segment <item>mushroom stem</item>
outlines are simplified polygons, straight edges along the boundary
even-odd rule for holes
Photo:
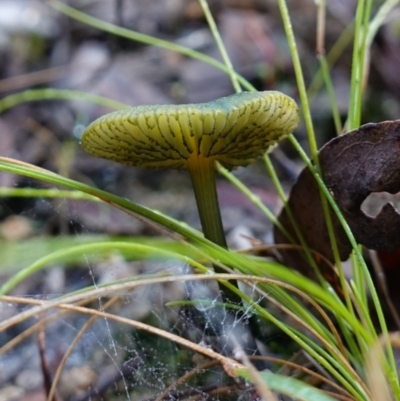
[[[222,247],[227,248],[227,245],[222,223],[216,186],[215,161],[211,158],[205,158],[200,155],[196,155],[189,158],[187,165],[191,178],[200,219],[204,235],[204,237]],[[227,288],[221,288],[221,293],[223,301],[227,303],[241,304],[241,298],[236,294]],[[212,265],[216,273],[226,273],[219,265]],[[232,282],[236,287],[238,283]]]
[[[193,186],[200,219],[205,238],[213,242],[222,247],[227,248],[218,201],[216,185],[215,163],[213,159],[199,156],[188,160],[188,166]]]

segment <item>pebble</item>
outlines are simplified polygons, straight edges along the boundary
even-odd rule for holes
[[[24,390],[21,388],[16,386],[10,385],[9,385],[0,390],[0,401],[19,401],[20,399],[24,394]]]
[[[60,386],[59,384],[60,393],[65,399],[76,396],[85,392],[90,386],[94,384],[97,378],[96,374],[90,367],[86,365],[86,366],[75,367],[63,373],[61,377]]]
[[[36,369],[29,369],[21,372],[17,377],[15,381],[15,384],[20,388],[26,391],[30,391],[40,389],[43,385],[43,376],[41,371]]]

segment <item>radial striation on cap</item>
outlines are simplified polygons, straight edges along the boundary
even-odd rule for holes
[[[296,102],[291,98],[277,91],[266,91],[262,92],[243,92],[206,103],[177,105],[155,105],[134,107],[104,115],[89,125],[82,136],[81,143],[84,150],[95,156],[115,161],[123,164],[151,168],[168,168],[185,169],[192,160],[210,159],[219,162],[228,169],[247,165],[292,132],[299,122],[299,114]]]

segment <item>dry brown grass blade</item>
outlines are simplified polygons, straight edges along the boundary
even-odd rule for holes
[[[219,362],[223,365],[231,365],[236,367],[234,368],[245,368],[236,361],[230,358],[224,356],[208,348],[203,347],[193,342],[174,334],[147,324],[134,320],[115,315],[109,313],[91,309],[88,308],[65,304],[58,304],[57,308],[65,309],[79,313],[105,318],[133,327],[139,330],[143,330],[177,343],[196,352],[204,355]]]
[[[22,332],[0,348],[0,355],[1,355],[7,352],[17,345],[22,341],[40,329],[41,325],[45,325],[55,319],[61,318],[64,315],[70,313],[67,311],[60,311],[50,316],[45,317],[42,321],[38,322]],[[16,297],[12,296],[14,297],[10,297],[10,302],[16,303],[25,304],[27,299],[22,297]],[[92,301],[90,300],[84,300],[77,303],[77,305],[82,306]]]
[[[63,77],[70,75],[70,69],[71,65],[63,65],[29,73],[15,76],[0,80],[0,92],[5,92],[32,86],[35,85],[47,83],[54,80],[57,80]]]
[[[397,401],[392,391],[388,381],[387,375],[382,365],[382,361],[384,357],[383,347],[390,343],[396,347],[400,347],[400,341],[399,332],[397,332],[386,336],[381,335],[376,343],[370,347],[368,352],[365,356],[365,367],[367,379],[371,394],[371,400],[376,401]]]
[[[225,364],[243,368],[242,365],[230,358],[228,358],[208,348],[205,348],[181,337],[158,328],[148,325],[144,323],[108,313],[84,307],[64,303],[60,301],[56,303],[52,301],[45,302],[43,301],[37,301],[43,311],[52,308],[57,308],[75,312],[109,319],[135,328],[139,330],[143,330],[175,342],[217,361],[224,365]],[[1,297],[0,299],[10,301],[13,297]],[[34,300],[30,300],[30,304],[35,303]],[[47,303],[51,305],[46,305]]]
[[[75,337],[64,354],[62,360],[61,360],[54,376],[50,390],[48,394],[47,401],[52,401],[54,395],[56,391],[57,384],[60,378],[65,365],[67,361],[75,346],[89,327],[93,324],[97,317],[98,316],[92,316],[83,326],[76,335]],[[114,297],[106,302],[103,307],[103,311],[107,309],[115,303],[120,297]]]

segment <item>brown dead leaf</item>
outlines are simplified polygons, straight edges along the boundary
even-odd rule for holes
[[[392,204],[388,202],[374,218],[361,210],[361,204],[371,193],[386,192],[393,194],[400,192],[400,120],[377,123],[370,123],[339,137],[335,138],[322,147],[319,153],[319,159],[324,180],[350,227],[358,243],[370,249],[388,252],[392,252],[400,247],[400,216]],[[333,261],[333,257],[321,204],[318,185],[307,167],[301,173],[291,192],[288,204],[309,247]],[[351,251],[351,246],[336,216],[331,212],[341,259],[346,261]],[[314,277],[310,267],[299,254],[286,252],[283,256],[286,263],[309,276]],[[278,219],[296,239],[294,229],[288,217],[287,211],[283,209]],[[275,240],[276,244],[289,242],[285,236],[275,228]],[[332,273],[331,269],[322,261],[316,260],[320,265],[323,273]]]

